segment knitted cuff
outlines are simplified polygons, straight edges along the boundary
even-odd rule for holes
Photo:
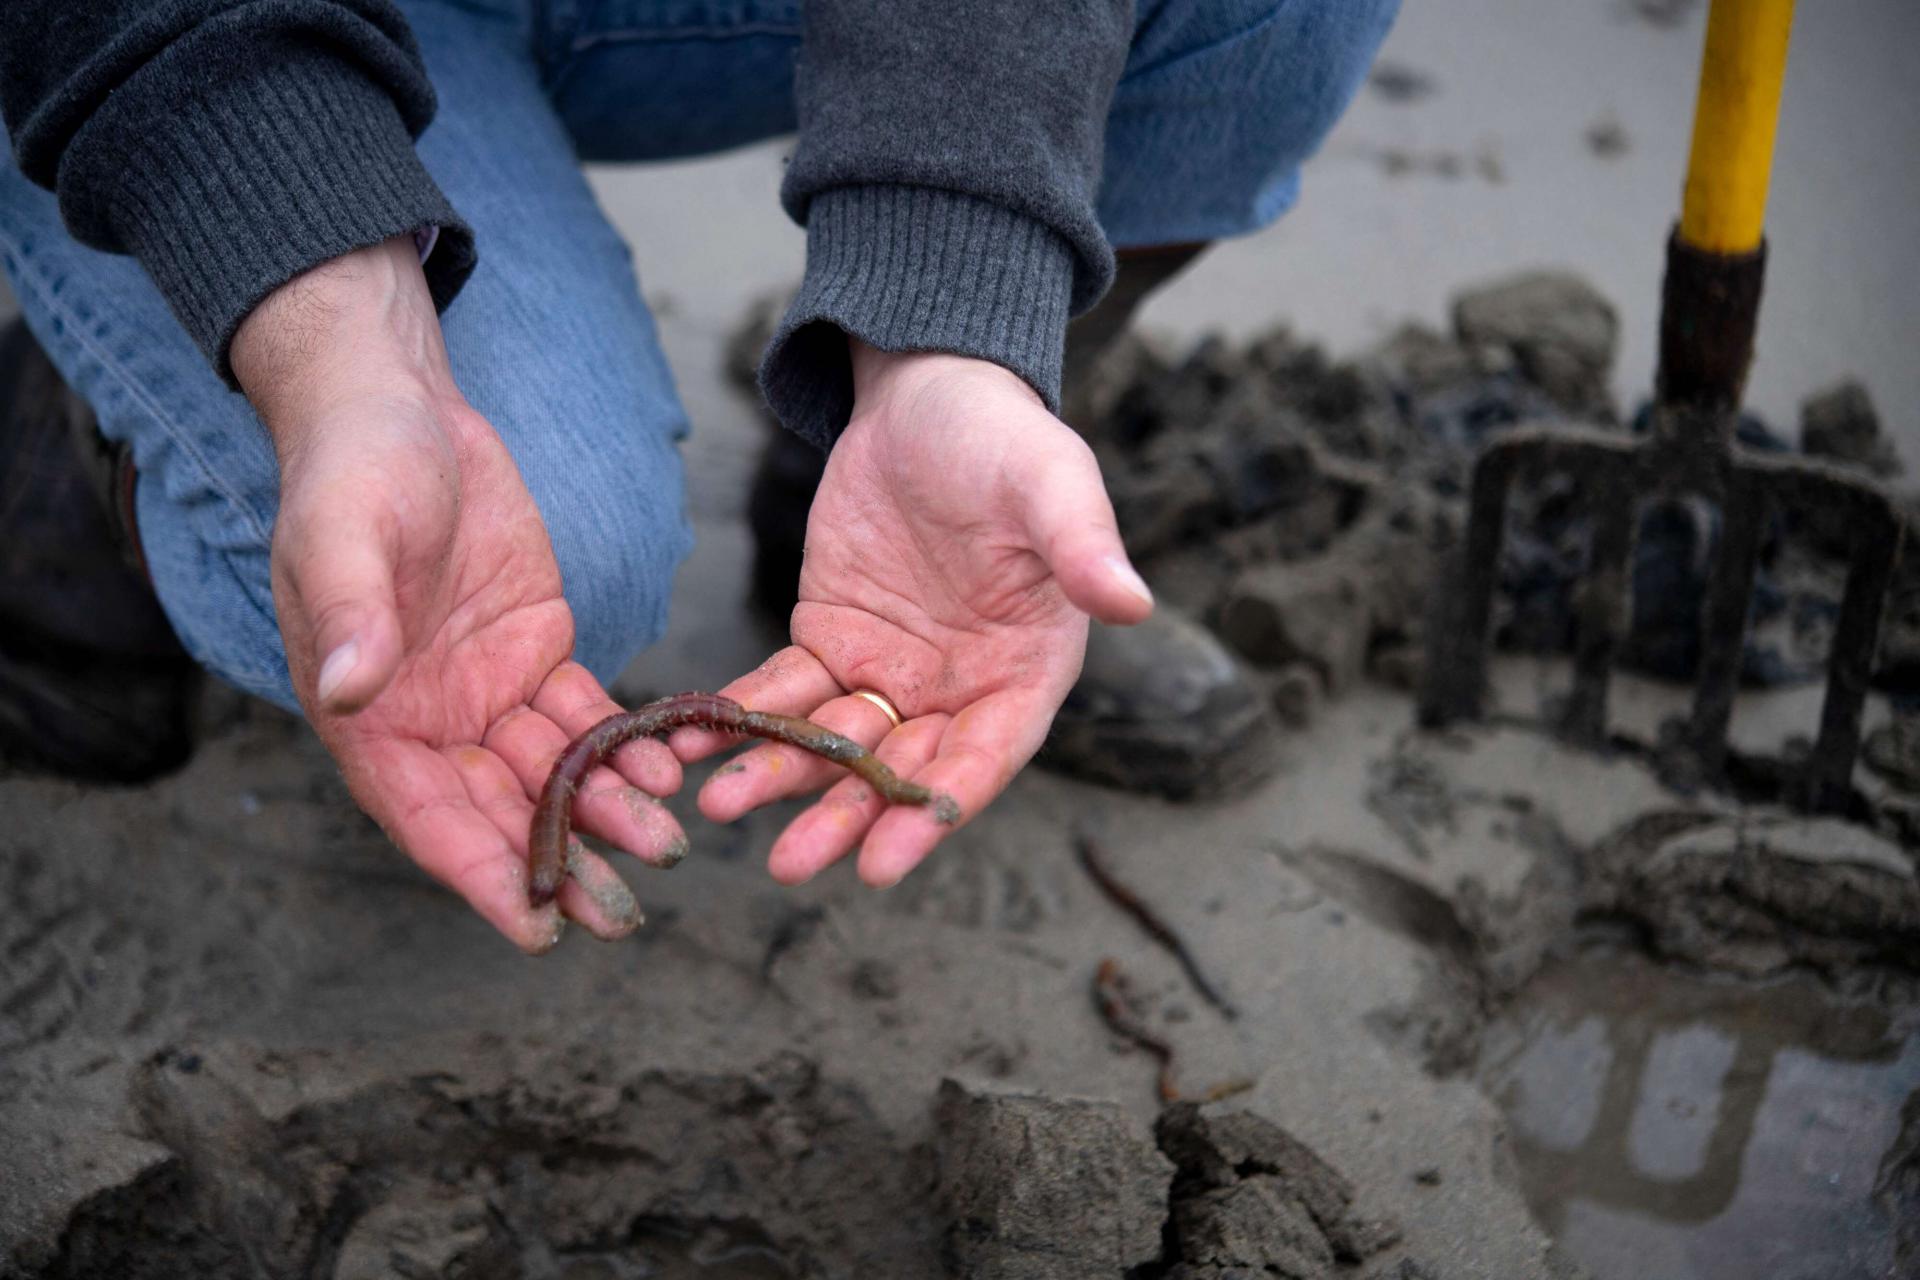
[[[813,197],[807,211],[808,252],[805,278],[761,362],[760,385],[779,421],[824,449],[830,447],[851,416],[853,393],[847,334],[885,351],[938,351],[990,360],[1021,376],[1057,412],[1062,351],[1072,289],[1074,257],[1066,241],[1042,223],[971,196],[927,187],[872,185],[830,189]]]

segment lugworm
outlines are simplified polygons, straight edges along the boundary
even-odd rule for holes
[[[689,726],[761,738],[798,747],[842,766],[864,780],[888,803],[930,806],[935,819],[947,825],[957,824],[961,812],[952,798],[903,779],[859,743],[805,719],[746,709],[731,699],[708,693],[683,693],[605,718],[570,743],[554,764],[532,818],[529,841],[531,905],[539,908],[552,900],[565,877],[565,856],[570,836],[572,802],[588,773],[627,742]]]

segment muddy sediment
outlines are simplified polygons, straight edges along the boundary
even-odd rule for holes
[[[524,960],[384,844],[301,725],[231,699],[191,766],[143,789],[90,789],[24,776],[0,778],[0,868],[10,903],[0,929],[0,1275],[613,1278],[665,1276],[1345,1277],[1612,1276],[1605,1241],[1670,1249],[1765,1218],[1735,1191],[1691,1222],[1656,1220],[1617,1189],[1684,1175],[1720,1189],[1739,1150],[1773,1153],[1782,1193],[1892,1267],[1920,1264],[1914,1064],[1920,922],[1912,784],[1897,766],[1906,723],[1874,703],[1884,768],[1858,775],[1859,806],[1845,820],[1796,818],[1756,790],[1676,794],[1653,769],[1662,721],[1684,705],[1684,687],[1622,677],[1615,751],[1575,751],[1545,727],[1565,673],[1566,607],[1588,536],[1564,477],[1542,476],[1517,501],[1500,611],[1499,723],[1422,734],[1411,714],[1433,581],[1454,535],[1471,451],[1510,425],[1570,418],[1633,429],[1606,399],[1613,310],[1577,280],[1546,275],[1463,298],[1452,333],[1404,331],[1359,361],[1337,363],[1287,333],[1169,356],[1137,343],[1116,353],[1098,390],[1096,439],[1129,540],[1160,595],[1226,635],[1290,727],[1276,772],[1227,799],[1181,806],[1031,772],[893,892],[874,895],[837,871],[793,892],[768,883],[761,863],[783,813],[715,829],[678,798],[693,854],[669,875],[621,865],[648,923],[618,945],[573,936],[542,961]],[[1742,755],[1791,761],[1815,719],[1831,568],[1817,520],[1788,518],[1775,533],[1736,735]],[[1662,1086],[1669,1056],[1712,1064],[1752,1043],[1795,1092],[1718,1085],[1755,1117],[1741,1142],[1677,1111],[1713,1101]],[[1089,984],[1110,958],[1127,972],[1133,1016],[1176,1050],[1181,1080],[1246,1084],[1219,1103],[1163,1105],[1156,1061],[1100,1018]],[[1841,390],[1808,406],[1807,446],[1890,475],[1864,396]],[[1714,521],[1689,511],[1648,516],[1638,577],[1684,584]],[[1091,882],[1073,849],[1085,835],[1191,954],[1171,956]],[[1680,615],[1649,609],[1631,648],[1642,674],[1685,671]],[[1801,1123],[1859,1158],[1799,1153],[1836,1179],[1824,1193],[1796,1174],[1771,1125]],[[1535,1132],[1539,1113],[1571,1126],[1583,1077],[1634,1056],[1586,1132]],[[1700,1169],[1631,1137],[1646,1107],[1700,1137]],[[1553,1142],[1609,1154],[1616,1184],[1581,1196]],[[1880,688],[1901,697],[1917,651],[1897,624],[1881,649]],[[712,685],[717,673],[662,659],[633,677],[658,689]],[[734,595],[689,586],[697,617],[737,616]],[[1501,1064],[1522,1064],[1533,1111],[1521,1109]]]
[[[847,1259],[858,1273],[908,1273],[927,1269],[925,1204],[893,1170],[913,1163],[851,1090],[826,1085],[803,1058],[778,1057],[740,1075],[650,1071],[576,1053],[521,1064],[530,1073],[484,1083],[438,1074],[382,1079],[268,1119],[247,1086],[265,1063],[171,1052],[142,1063],[131,1081],[132,1123],[161,1149],[140,1176],[79,1203],[39,1275],[68,1277],[255,1274],[270,1276],[586,1276],[600,1263],[661,1262],[686,1250],[780,1275],[821,1274],[824,1258]],[[282,1056],[270,1068],[285,1082],[326,1066]]]

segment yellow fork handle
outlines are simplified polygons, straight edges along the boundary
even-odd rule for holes
[[[1779,107],[1793,12],[1793,0],[1713,0],[1709,16],[1680,225],[1680,239],[1693,248],[1721,255],[1749,254],[1761,246]]]

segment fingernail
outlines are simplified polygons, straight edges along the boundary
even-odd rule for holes
[[[683,833],[677,835],[653,857],[653,865],[663,870],[670,870],[686,858],[690,849],[688,837]]]
[[[318,678],[317,695],[320,702],[326,703],[357,667],[359,656],[357,641],[351,639],[336,648],[324,661]]]
[[[1109,556],[1106,562],[1114,578],[1123,588],[1136,595],[1148,604],[1153,604],[1153,596],[1145,581],[1139,574],[1124,558],[1117,556]]]
[[[646,829],[639,842],[640,848],[629,848],[643,863],[661,870],[670,869],[685,858],[689,850],[688,840],[658,798],[636,788],[622,788],[621,794],[630,812]],[[644,850],[657,836],[663,826],[672,832],[665,844],[650,852]]]

